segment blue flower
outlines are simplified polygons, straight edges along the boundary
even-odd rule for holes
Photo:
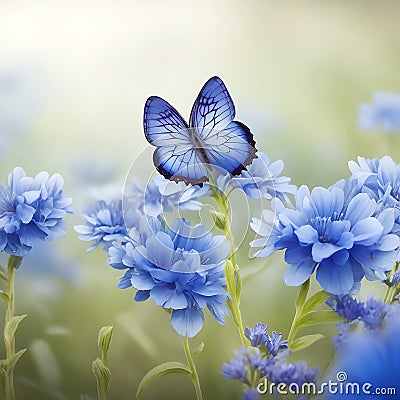
[[[258,400],[260,399],[260,395],[257,389],[245,389],[243,393],[242,400]]]
[[[226,380],[238,380],[248,385],[250,384],[248,373],[248,366],[249,362],[247,356],[247,350],[243,347],[235,352],[235,357],[230,359],[230,363],[224,363],[221,372]]]
[[[337,314],[345,318],[346,322],[344,323],[339,323],[336,325],[339,331],[338,335],[332,338],[335,344],[336,349],[341,348],[342,344],[347,342],[350,332],[356,328],[361,322],[363,325],[365,330],[377,330],[381,328],[384,321],[391,318],[391,314],[390,311],[395,309],[394,305],[391,306],[382,302],[381,300],[370,297],[368,299],[365,303],[359,302],[354,298],[348,295],[336,296],[330,298],[327,303]]]
[[[387,282],[389,286],[395,286],[399,284],[400,282],[400,271],[397,272],[391,276],[390,277]]]
[[[27,177],[25,171],[18,166],[9,175],[8,186],[1,184],[0,189],[0,251],[19,256],[25,256],[32,248],[36,242],[56,239],[65,235],[65,224],[63,220],[67,213],[72,212],[69,208],[71,198],[64,197],[62,176],[56,173],[50,177],[47,172],[41,172],[33,178]]]
[[[360,317],[361,321],[363,322],[365,327],[372,330],[376,329],[380,327],[386,315],[389,311],[391,305],[383,303],[380,299],[375,299],[371,295],[365,303],[362,313]]]
[[[339,333],[331,338],[334,343],[334,345],[336,350],[340,349],[343,344],[347,342],[349,335],[350,332],[353,327],[353,324],[349,323],[337,323],[336,326],[338,329]]]
[[[127,196],[126,200],[129,207],[131,205],[144,214],[156,218],[164,212],[170,212],[176,209],[182,210],[188,210],[195,211],[201,209],[202,205],[197,199],[207,194],[207,188],[202,188],[198,185],[192,186],[186,186],[184,182],[172,182],[160,175],[155,175],[148,183],[144,189],[134,184],[132,190]]]
[[[359,126],[362,131],[377,130],[383,130],[387,132],[400,132],[400,95],[395,93],[390,93],[378,92],[374,94],[372,104],[365,103],[360,105],[359,109],[358,120]]]
[[[246,327],[244,331],[245,335],[250,341],[252,346],[261,348],[264,346],[268,353],[271,358],[277,356],[278,352],[283,349],[287,349],[287,340],[281,340],[282,335],[274,331],[269,335],[267,331],[267,326],[261,323],[257,323],[253,329]]]
[[[285,358],[291,353],[287,347],[287,341],[281,341],[281,335],[273,331],[271,337],[267,332],[267,326],[261,323],[257,323],[253,329],[246,327],[245,332],[246,337],[251,341],[251,345],[247,349],[242,347],[235,353],[235,357],[231,359],[229,364],[225,363],[222,368],[222,374],[226,379],[239,380],[247,386],[244,391],[242,399],[257,399],[258,392],[255,388],[262,382],[263,377],[276,384],[283,383],[287,385],[294,383],[300,387],[303,383],[316,381],[317,369],[310,369],[304,362],[300,362],[293,364],[285,364]]]
[[[336,375],[340,371],[345,371],[347,375],[347,379],[344,383],[358,384],[360,389],[361,394],[353,393],[330,395],[327,399],[338,399],[342,398],[351,399],[368,398],[373,397],[376,388],[380,388],[384,389],[395,388],[396,392],[391,395],[387,393],[384,397],[390,399],[397,399],[400,392],[400,348],[399,344],[400,328],[398,313],[395,319],[391,320],[384,329],[371,331],[367,330],[359,332],[355,331],[348,334],[348,341],[342,345],[337,355],[337,361],[332,369],[332,375]],[[362,392],[363,385],[370,382],[371,386],[366,387],[370,394]]]
[[[235,352],[235,357],[231,359],[229,364],[224,363],[221,372],[225,379],[230,380],[239,380],[247,385],[250,385],[250,379],[254,374],[255,370],[260,378],[266,375],[269,366],[273,365],[273,362],[267,358],[261,355],[260,350],[256,347],[249,346],[247,349],[242,347]]]
[[[285,283],[290,286],[302,285],[316,270],[316,278],[324,289],[333,294],[345,294],[358,289],[361,281],[365,275],[369,280],[386,278],[385,272],[390,270],[396,259],[400,238],[392,232],[394,224],[394,209],[388,208],[377,214],[378,204],[365,193],[359,193],[354,196],[348,196],[342,188],[334,186],[327,189],[318,186],[311,193],[306,186],[301,186],[296,195],[296,209],[286,208],[279,200],[275,201],[276,218],[262,221],[254,220],[251,225],[261,237],[251,243],[251,247],[262,244],[262,248],[255,256],[268,256],[272,251],[285,249],[285,260],[290,266],[285,273]]]
[[[271,163],[267,155],[259,151],[257,154],[258,158],[255,158],[251,164],[238,176],[232,178],[231,183],[232,186],[239,187],[244,191],[249,198],[256,199],[263,197],[269,200],[276,197],[283,201],[287,202],[289,201],[288,194],[294,194],[296,191],[296,186],[290,184],[291,178],[284,176],[280,176],[284,167],[282,159]]]
[[[275,357],[277,356],[279,351],[282,350],[288,349],[287,340],[281,340],[282,336],[282,335],[274,331],[268,337],[266,342],[265,343],[267,350],[271,357]]]
[[[126,241],[127,232],[126,230],[122,207],[122,200],[114,200],[110,202],[99,201],[94,210],[82,215],[87,225],[78,225],[74,227],[75,231],[81,234],[78,238],[83,241],[94,241],[94,244],[90,246],[87,250],[87,253],[95,249],[102,243],[106,251],[108,249],[113,241]]]
[[[327,304],[339,315],[345,318],[349,322],[359,319],[363,315],[364,311],[364,304],[358,301],[350,295],[346,294],[341,296],[334,296],[328,299]]]
[[[192,229],[186,221],[178,218],[174,220],[170,227],[158,220],[143,216],[139,221],[140,226],[131,228],[130,232],[132,236],[127,243],[113,243],[109,250],[109,261],[111,266],[118,269],[128,269],[121,280],[119,287],[124,288],[131,286],[138,290],[135,296],[135,301],[143,301],[151,297],[156,304],[168,310],[172,310],[171,323],[176,332],[183,336],[193,337],[202,329],[204,317],[203,308],[208,308],[218,323],[224,324],[224,315],[228,313],[226,304],[227,294],[224,288],[225,284],[224,269],[226,259],[230,251],[230,244],[224,236],[212,236],[202,225],[197,225]]]
[[[250,341],[252,346],[257,347],[258,347],[264,344],[268,339],[267,326],[261,323],[257,323],[253,329],[246,327],[244,330],[245,335]]]
[[[318,370],[316,368],[312,368],[308,367],[306,363],[302,361],[300,361],[293,364],[289,364],[282,362],[278,362],[273,365],[269,370],[266,375],[269,381],[276,383],[274,384],[284,383],[287,385],[293,384],[297,384],[299,388],[305,383],[315,382],[317,375]]]
[[[396,164],[392,158],[387,155],[380,159],[366,159],[362,157],[358,157],[358,164],[353,161],[349,161],[349,167],[355,179],[357,179],[361,191],[368,193],[371,197],[375,199],[381,209],[392,208],[395,214],[395,224],[392,231],[400,236],[400,164]]]

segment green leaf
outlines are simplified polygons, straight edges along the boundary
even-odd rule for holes
[[[21,349],[16,353],[3,360],[2,361],[2,368],[8,369],[13,368],[14,368],[16,364],[18,361],[27,350],[28,349]]]
[[[0,394],[4,395],[4,391],[6,384],[6,370],[4,365],[4,361],[6,360],[0,360]],[[4,398],[3,396],[2,398]]]
[[[300,287],[299,293],[298,293],[295,304],[296,312],[297,315],[301,315],[306,300],[310,285],[310,279],[309,279],[303,283]]]
[[[8,281],[8,279],[4,272],[3,273],[3,269],[0,265],[0,279],[5,280],[3,281]]]
[[[341,317],[332,310],[322,310],[320,311],[316,311],[310,312],[304,315],[299,319],[298,323],[298,327],[302,327],[309,326],[326,323],[335,323],[343,321],[343,317]]]
[[[232,296],[233,298],[232,300],[236,299],[236,285],[234,268],[232,262],[228,259],[225,266],[225,274],[227,287],[229,292]]]
[[[303,350],[303,349],[307,348],[319,340],[323,339],[324,335],[318,333],[316,334],[306,335],[296,339],[292,343],[290,347],[290,350],[295,351]]]
[[[210,213],[217,227],[222,230],[225,230],[226,226],[226,218],[224,214],[220,212],[218,212],[214,210],[210,210]]]
[[[201,342],[197,348],[193,351],[193,356],[197,356],[199,354],[203,351],[205,346],[204,343],[205,342]]]
[[[305,314],[314,310],[320,305],[326,302],[331,296],[332,295],[323,290],[321,290],[310,297],[304,305],[303,312]]]
[[[2,290],[0,290],[0,297],[7,302],[9,301],[9,297],[8,297],[7,293]]]
[[[27,314],[19,316],[15,316],[8,321],[5,326],[4,333],[4,339],[6,343],[7,341],[7,346],[10,346],[12,339],[15,335],[15,333],[20,323],[27,315],[25,315]]]
[[[226,300],[227,306],[231,316],[235,316],[233,315],[235,314],[234,309],[231,301],[228,297]]]
[[[20,256],[10,255],[8,261],[8,266],[9,268],[18,269],[21,264],[23,259],[24,258]]]
[[[99,397],[105,397],[111,378],[111,373],[109,369],[103,362],[103,361],[98,358],[96,358],[92,363],[92,371],[96,378],[97,382]]]
[[[113,330],[113,326],[105,326],[100,329],[98,336],[98,345],[102,353],[102,360],[106,365],[107,363],[107,356],[112,336]]]
[[[147,372],[140,382],[136,394],[137,399],[147,387],[154,381],[160,377],[164,375],[176,373],[181,373],[189,375],[191,374],[190,368],[186,365],[179,362],[167,362],[159,365]]]
[[[242,281],[240,269],[238,265],[236,265],[235,269],[236,277],[236,281],[234,282],[237,282],[236,289],[236,293],[238,301],[239,300],[242,288]]]

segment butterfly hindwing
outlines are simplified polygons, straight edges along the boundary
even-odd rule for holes
[[[153,154],[153,161],[156,168],[165,178],[177,181],[183,181],[187,184],[201,184],[207,181],[207,166],[194,148],[182,149],[183,146],[164,146],[156,149]]]
[[[232,121],[224,130],[219,132],[217,131],[211,133],[207,141],[208,146],[206,150],[206,153],[210,163],[233,175],[238,175],[247,165],[251,164],[252,160],[256,157],[256,153],[255,142],[252,134],[247,126],[240,122],[236,121]]]

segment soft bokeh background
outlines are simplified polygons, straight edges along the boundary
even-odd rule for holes
[[[217,74],[224,80],[236,104],[237,118],[251,127],[259,147],[273,160],[284,159],[286,174],[297,184],[328,186],[338,179],[348,176],[347,161],[359,155],[377,157],[388,153],[399,163],[400,138],[379,133],[359,134],[356,121],[358,104],[370,100],[374,91],[399,91],[400,85],[400,3],[396,1],[266,1],[221,1],[57,0],[1,0],[0,5],[0,180],[5,181],[13,166],[23,166],[31,176],[43,170],[63,173],[66,191],[73,199],[77,214],[99,198],[119,197],[128,170],[139,156],[138,175],[152,174],[151,153],[143,135],[142,122],[143,105],[148,96],[157,94],[171,102],[187,117],[198,91],[209,77]],[[95,398],[95,380],[91,373],[91,361],[98,355],[96,341],[98,329],[104,325],[115,325],[109,358],[112,375],[110,399],[133,399],[140,379],[148,369],[161,362],[172,360],[183,361],[182,340],[170,327],[167,315],[149,301],[143,304],[133,303],[133,290],[118,290],[116,286],[120,273],[107,266],[106,254],[99,250],[89,255],[71,227],[81,220],[78,214],[68,217],[69,234],[66,238],[36,249],[17,272],[17,312],[30,314],[18,331],[17,348],[30,347],[16,369],[17,399],[79,399],[83,393]],[[296,289],[285,287],[282,282],[284,267],[280,253],[267,260],[248,260],[248,248],[245,241],[239,254],[243,273],[248,276],[244,285],[242,304],[245,323],[252,326],[259,320],[286,335],[292,318]],[[205,351],[197,358],[205,399],[240,398],[241,385],[223,380],[219,372],[223,362],[228,361],[240,342],[231,320],[222,328],[207,316],[204,330],[193,340],[193,345],[206,342]],[[143,394],[143,399],[178,399],[195,398],[189,379],[169,376],[163,378]],[[329,336],[334,332],[334,327],[322,329],[329,337],[296,356],[323,370],[328,364],[334,350]],[[383,289],[365,285],[361,294],[364,299],[372,289],[381,294]],[[247,225],[247,216],[236,210],[233,217]]]

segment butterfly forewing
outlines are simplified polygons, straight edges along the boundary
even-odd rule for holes
[[[205,140],[207,133],[215,129],[220,130],[226,127],[233,119],[235,115],[235,108],[232,100],[224,84],[220,78],[216,77],[212,77],[204,85],[194,103],[191,113],[189,122],[191,128],[196,128],[200,136]]]
[[[175,145],[186,145],[191,143],[188,130],[188,126],[176,109],[167,102],[161,98],[156,96],[151,96],[146,102],[144,112],[144,128],[146,139],[153,145],[157,147]]]

